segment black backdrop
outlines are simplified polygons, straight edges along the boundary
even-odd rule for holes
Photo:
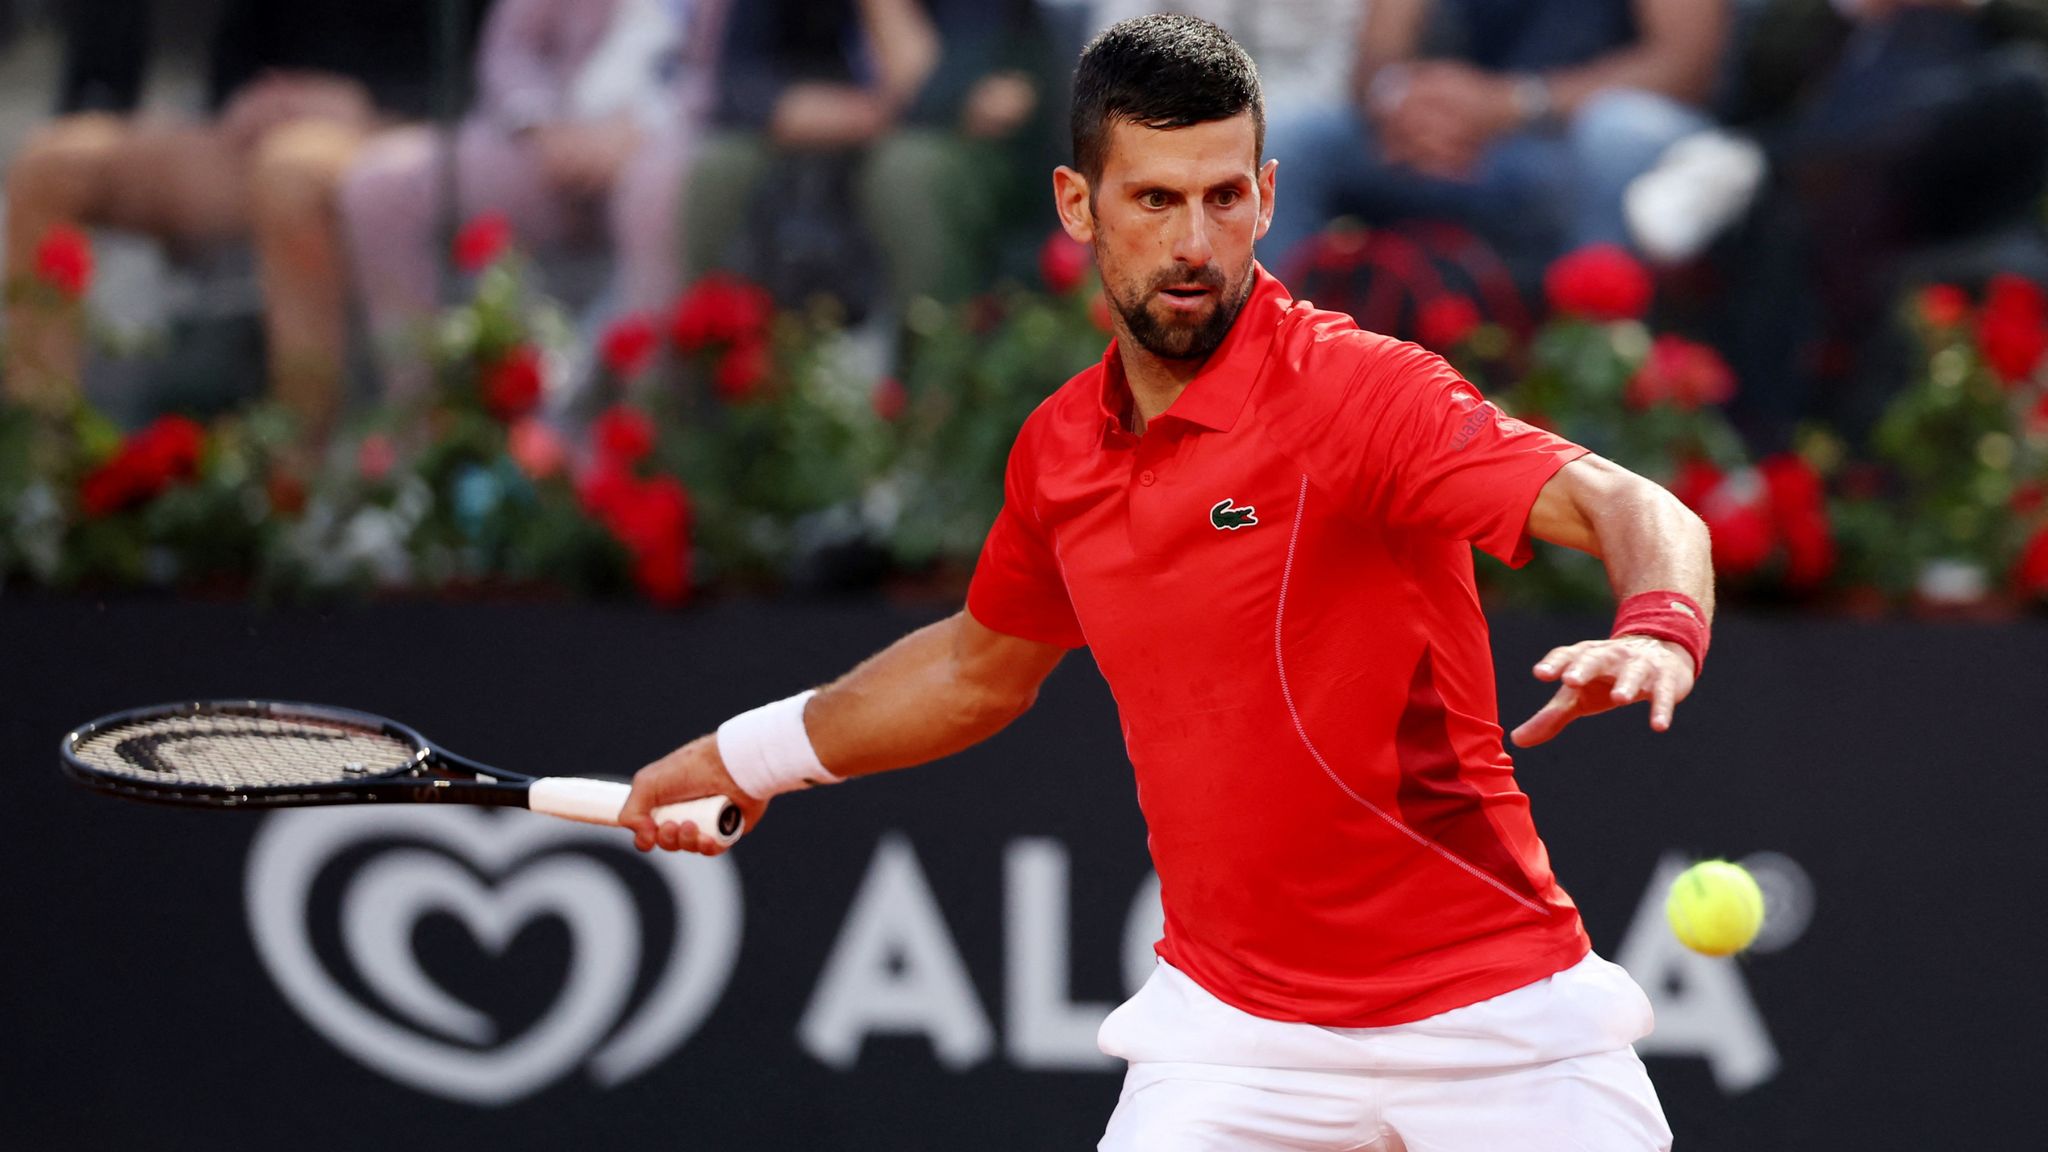
[[[74,789],[56,773],[56,743],[67,726],[118,706],[240,694],[326,701],[395,715],[458,751],[523,770],[622,774],[736,710],[822,679],[934,612],[876,602],[722,603],[679,614],[552,604],[386,604],[319,610],[156,600],[0,599],[0,863],[8,880],[0,955],[0,1143],[11,1148],[550,1148],[647,1142],[691,1150],[1091,1148],[1118,1093],[1114,1069],[1081,1069],[1092,1012],[1124,995],[1128,925],[1149,871],[1111,700],[1085,656],[1071,659],[1015,728],[950,764],[777,802],[761,831],[715,875],[660,870],[595,830],[518,859],[490,860],[443,832],[391,823],[402,810],[281,816],[178,811],[123,804]],[[1721,623],[1707,680],[1667,737],[1650,736],[1639,711],[1588,721],[1519,762],[1556,865],[1603,953],[1628,963],[1657,999],[1661,1029],[1644,1049],[1683,1149],[2036,1148],[2048,1123],[2038,902],[2047,875],[2040,722],[2048,707],[2048,627],[1739,619]],[[1686,959],[1639,909],[1673,859],[1750,855],[1793,911],[1770,950],[1724,965]],[[1545,695],[1522,671],[1550,644],[1593,634],[1598,620],[1496,620],[1504,710],[1518,721]],[[251,907],[281,898],[302,911],[295,927],[336,1007],[308,1009],[258,946]],[[696,1006],[627,1060],[616,1046],[685,959],[700,966]],[[422,1079],[333,1038],[350,1028],[416,1045]],[[562,824],[523,814],[433,812],[476,834]],[[642,937],[625,970],[571,947],[585,932]],[[581,1039],[550,1013],[585,995]],[[564,1039],[520,1064],[520,1044],[553,1029]],[[722,924],[738,953],[707,955]],[[722,910],[737,885],[744,917]],[[290,861],[313,870],[294,890]],[[661,877],[697,894],[677,902]]]

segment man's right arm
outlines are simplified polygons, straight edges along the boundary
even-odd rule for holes
[[[963,611],[904,637],[813,695],[804,709],[803,724],[820,763],[841,780],[914,765],[958,752],[997,733],[1033,704],[1040,686],[1067,650],[1062,647],[1023,639],[988,629]],[[748,796],[738,788],[720,757],[716,738],[707,734],[638,771],[620,823],[633,829],[640,850],[658,847],[715,855],[721,850],[708,838],[675,824],[656,825],[649,814],[660,805],[712,795],[727,795],[741,806],[749,828],[756,827],[768,800]]]

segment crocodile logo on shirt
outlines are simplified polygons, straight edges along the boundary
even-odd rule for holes
[[[1252,526],[1259,523],[1253,506],[1233,507],[1233,499],[1227,498],[1216,503],[1210,510],[1210,521],[1217,530],[1236,530],[1243,527]]]

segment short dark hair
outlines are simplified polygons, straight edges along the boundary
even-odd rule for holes
[[[1121,21],[1102,32],[1082,52],[1075,75],[1071,124],[1074,164],[1094,185],[1105,167],[1110,126],[1119,119],[1154,129],[1172,129],[1232,118],[1249,110],[1254,120],[1257,154],[1263,155],[1265,124],[1263,100],[1256,64],[1240,45],[1217,25],[1191,15],[1153,14]]]

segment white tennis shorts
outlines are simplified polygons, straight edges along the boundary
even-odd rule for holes
[[[1408,1024],[1384,1028],[1340,1029],[1262,1019],[1226,1005],[1163,961],[1140,991],[1108,1017],[1097,1036],[1102,1051],[1130,1062],[1122,1094],[1099,1147],[1102,1152],[1259,1152],[1270,1149],[1387,1152],[1646,1152],[1670,1149],[1671,1135],[1650,1081],[1631,1044],[1651,1031],[1652,1013],[1647,997],[1622,968],[1591,954],[1571,968],[1501,996]]]

